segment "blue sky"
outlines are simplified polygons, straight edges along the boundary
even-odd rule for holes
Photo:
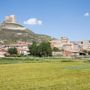
[[[72,40],[89,40],[90,38],[90,0],[0,0],[0,22],[3,21],[4,17],[7,15],[16,15],[17,19],[17,22],[25,26],[33,31],[33,32],[41,34],[45,34],[49,35],[53,37],[60,38],[61,36],[65,36],[68,37]]]

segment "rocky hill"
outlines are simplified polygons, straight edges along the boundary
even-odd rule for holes
[[[26,41],[30,42],[34,41],[39,42],[44,41],[48,41],[52,38],[50,36],[38,34],[35,33],[21,25],[16,23],[12,23],[8,22],[10,23],[4,22],[0,24],[0,43],[4,43],[5,44],[10,43],[14,43],[18,41]]]

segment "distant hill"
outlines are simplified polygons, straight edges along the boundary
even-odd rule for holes
[[[8,23],[4,22],[0,24],[0,43],[4,43],[5,44],[10,43],[14,43],[18,41],[26,41],[30,42],[34,41],[38,42],[47,41],[51,40],[51,37],[47,35],[45,35],[37,34],[28,29],[21,25],[16,23]]]

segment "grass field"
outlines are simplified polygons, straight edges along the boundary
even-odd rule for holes
[[[55,60],[56,61],[45,62],[47,61],[40,62],[36,61],[38,62],[25,63],[21,63],[20,60],[18,63],[14,62],[16,63],[0,64],[0,90],[90,90],[90,63],[86,63],[82,61],[63,62]]]

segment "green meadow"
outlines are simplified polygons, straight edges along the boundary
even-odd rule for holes
[[[15,59],[17,58],[12,59],[8,58],[10,59],[0,59],[0,90],[90,90],[90,62],[88,61],[83,60],[61,59],[50,58],[46,59],[42,58],[34,59],[33,58],[29,59]]]

